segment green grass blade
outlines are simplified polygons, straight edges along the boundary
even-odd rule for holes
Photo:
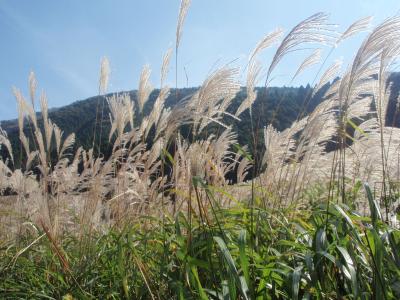
[[[339,205],[335,204],[334,205],[334,206],[336,209],[343,217],[346,221],[347,224],[353,229],[354,229],[354,225],[351,219],[346,213]]]
[[[300,266],[296,267],[292,274],[292,298],[293,300],[297,300],[299,295],[299,291],[300,285],[301,275],[303,267],[304,266]]]
[[[248,286],[251,286],[250,278],[249,273],[249,261],[245,251],[246,247],[246,229],[245,231],[244,229],[240,231],[239,238],[239,246],[240,262],[244,277]]]
[[[244,299],[248,299],[248,287],[245,281],[241,281],[237,270],[233,259],[224,241],[219,237],[214,237],[214,241],[216,242],[220,249],[227,264],[230,274],[234,279]]]
[[[353,291],[354,298],[358,298],[358,291],[357,274],[354,265],[354,263],[351,257],[346,249],[340,246],[336,246],[339,251],[345,263],[345,266],[350,276],[352,289]]]
[[[194,266],[192,266],[191,269],[191,271],[194,277],[196,282],[197,288],[200,298],[200,299],[204,300],[208,300],[208,298],[201,284],[197,270],[198,269]]]
[[[222,283],[222,287],[223,299],[226,300],[230,300],[230,292],[228,282],[229,281],[225,280]]]
[[[389,244],[391,248],[394,259],[395,262],[397,267],[400,271],[400,240],[399,238],[397,243],[396,240],[396,233],[400,238],[400,232],[398,231],[392,231],[388,234]]]
[[[368,201],[371,213],[371,217],[373,226],[376,228],[378,219],[381,219],[381,216],[379,207],[377,203],[373,198],[372,192],[368,184],[369,183],[364,183],[364,187],[366,191]]]

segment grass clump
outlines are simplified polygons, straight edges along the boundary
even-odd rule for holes
[[[389,99],[388,76],[400,54],[400,17],[389,18],[372,30],[345,71],[340,74],[338,62],[327,68],[304,101],[304,108],[316,93],[322,93],[323,100],[309,116],[300,115],[290,128],[280,132],[270,124],[259,124],[250,111],[259,91],[263,105],[268,106],[268,86],[275,70],[285,55],[307,49],[312,45],[331,47],[319,70],[340,42],[367,28],[370,18],[360,19],[342,33],[337,32],[324,13],[317,13],[301,22],[284,36],[282,30],[276,30],[264,37],[251,53],[246,70],[246,97],[234,113],[228,112],[236,95],[241,89],[239,68],[228,65],[215,69],[193,94],[180,100],[177,87],[178,50],[182,35],[182,28],[190,2],[183,0],[178,21],[175,52],[176,107],[166,107],[165,102],[171,90],[166,83],[171,50],[165,54],[161,71],[160,91],[150,113],[143,110],[152,91],[150,66],[145,66],[140,77],[136,102],[126,92],[98,98],[92,149],[75,148],[75,134],[67,135],[49,119],[46,95],[42,94],[40,123],[35,109],[36,79],[30,74],[30,104],[18,89],[14,90],[19,109],[20,163],[16,162],[7,133],[0,129],[1,158],[0,163],[0,192],[8,202],[0,212],[0,297],[7,299],[354,299],[395,299],[400,297],[400,234],[394,206],[398,197],[391,187],[399,176],[400,130],[385,123]],[[250,145],[239,145],[231,121],[239,122],[245,111],[249,112],[251,128],[249,133]],[[110,110],[109,157],[102,156],[100,144],[106,134],[102,129],[106,103]],[[295,72],[294,79],[306,68],[317,63],[323,54],[315,48]],[[106,94],[110,64],[103,59],[99,84],[99,94]],[[259,63],[260,53],[280,41],[268,68]],[[361,182],[380,183],[373,196],[368,184],[364,184],[365,196]],[[265,89],[255,88],[260,79],[265,79]],[[339,75],[327,91],[322,87]]]
[[[174,218],[158,219],[144,216],[123,228],[111,230],[105,234],[87,236],[80,240],[73,236],[68,236],[58,243],[44,232],[36,233],[40,238],[23,252],[19,252],[20,245],[37,237],[31,236],[0,251],[0,296],[5,299],[169,299],[349,299],[394,299],[400,297],[400,230],[391,227],[383,222],[372,205],[372,216],[361,216],[345,205],[332,205],[318,204],[301,211],[294,212],[289,209],[274,211],[256,208],[252,210],[244,206],[235,208],[219,208],[210,213],[204,222],[198,214],[193,214],[191,221],[181,212]],[[250,222],[254,213],[254,224]]]

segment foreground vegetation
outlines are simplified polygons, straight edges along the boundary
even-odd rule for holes
[[[188,299],[387,299],[400,298],[400,230],[384,224],[368,187],[371,216],[361,216],[345,205],[335,205],[318,204],[300,211],[293,211],[290,207],[277,211],[265,209],[250,209],[245,205],[229,209],[218,207],[218,203],[206,185],[201,187],[209,191],[209,201],[213,202],[213,210],[201,215],[192,215],[190,219],[180,212],[174,219],[167,218],[157,219],[144,216],[120,229],[112,229],[105,235],[83,235],[81,239],[68,235],[59,243],[50,233],[39,230],[13,244],[0,250],[0,298],[5,299]],[[25,249],[20,246],[33,240]]]
[[[313,50],[294,73],[292,80],[305,69],[322,61],[320,72],[338,44],[369,27],[370,18],[360,19],[339,33],[324,13],[318,13],[301,22],[285,35],[278,29],[266,35],[250,54],[246,69],[245,89],[241,88],[239,69],[228,64],[218,68],[206,78],[200,87],[181,99],[177,89],[178,53],[183,24],[190,2],[182,0],[178,20],[175,51],[176,89],[172,90],[165,84],[172,50],[168,50],[163,58],[159,91],[150,108],[146,107],[154,89],[150,82],[150,66],[143,67],[135,99],[128,93],[106,95],[110,67],[107,59],[102,60],[97,101],[93,109],[95,119],[87,135],[92,137],[87,147],[75,147],[75,133],[65,133],[50,117],[45,93],[40,96],[41,117],[36,112],[36,79],[32,72],[29,78],[30,104],[19,89],[14,89],[19,111],[17,146],[0,127],[0,297],[7,299],[262,299],[395,299],[400,297],[400,237],[398,220],[400,168],[400,129],[395,127],[400,104],[394,102],[389,78],[400,55],[400,17],[389,18],[372,30],[361,45],[352,63],[341,73],[338,61],[326,68],[312,89],[307,90],[295,121],[283,131],[276,130],[273,120],[285,98],[271,101],[268,86],[282,57],[297,51]],[[278,46],[270,64],[263,68],[259,54],[276,43]],[[248,119],[245,145],[236,132],[242,119]],[[277,107],[268,124],[261,124],[264,113],[272,102]],[[165,103],[172,92],[176,105],[170,107]],[[313,47],[327,47],[328,54],[321,60],[322,49]],[[239,103],[233,101],[240,91],[243,95]],[[263,89],[255,88],[260,80],[265,82]],[[311,103],[317,93],[321,103]],[[108,146],[107,154],[102,151],[105,140]],[[316,108],[307,115],[310,103]],[[111,121],[105,125],[106,113]],[[253,106],[257,98],[260,106]]]

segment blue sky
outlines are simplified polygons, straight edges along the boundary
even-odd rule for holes
[[[50,107],[57,107],[97,94],[100,59],[106,55],[111,63],[111,74],[109,92],[136,89],[141,68],[145,64],[150,64],[153,71],[152,82],[157,86],[162,56],[168,48],[174,45],[176,22],[180,0],[67,0],[62,1],[46,0],[0,0],[0,120],[15,118],[17,114],[15,101],[12,92],[12,85],[21,88],[24,94],[28,95],[27,82],[29,71],[34,70],[38,83],[38,92],[44,90],[48,95]],[[180,48],[179,87],[199,85],[214,67],[236,60],[234,64],[240,66],[244,65],[247,55],[264,35],[277,27],[289,30],[300,21],[316,12],[322,11],[329,13],[332,22],[339,25],[338,29],[343,30],[359,17],[374,15],[374,25],[399,12],[400,4],[399,0],[347,0],[325,1],[311,0],[305,1],[273,0],[193,0],[187,17]],[[277,70],[272,85],[288,85],[295,69],[294,65],[304,56],[285,59]],[[343,57],[345,62],[352,58],[363,36],[359,35],[346,42],[336,49],[333,58]],[[311,69],[291,84],[296,85],[305,84],[313,80],[316,70]],[[169,84],[174,86],[174,64],[171,64]],[[268,52],[262,61],[268,64]],[[183,67],[188,75],[188,83],[185,78]]]

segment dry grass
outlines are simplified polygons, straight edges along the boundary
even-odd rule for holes
[[[133,102],[127,94],[115,94],[96,106],[103,115],[105,103],[110,107],[111,132],[108,136],[113,151],[106,161],[99,151],[99,141],[94,139],[92,149],[74,148],[75,135],[64,136],[61,129],[49,119],[46,94],[39,96],[43,126],[39,126],[36,114],[36,80],[33,73],[29,74],[30,104],[17,88],[14,92],[19,110],[19,136],[24,154],[18,169],[6,132],[0,129],[0,144],[7,155],[0,162],[0,296],[9,299],[21,298],[78,299],[171,299],[300,299],[394,299],[399,297],[400,235],[394,206],[399,195],[392,185],[399,177],[400,129],[385,125],[390,87],[386,85],[387,77],[400,53],[400,17],[390,18],[372,30],[361,46],[353,62],[341,73],[339,61],[326,68],[325,63],[338,44],[368,27],[371,18],[364,18],[354,23],[343,33],[337,33],[325,14],[319,13],[301,22],[282,38],[283,32],[280,28],[265,36],[249,55],[246,78],[247,97],[233,114],[227,112],[241,86],[239,69],[229,65],[218,68],[205,79],[200,89],[171,109],[163,106],[171,89],[165,84],[172,50],[166,51],[161,69],[160,92],[151,112],[145,116],[143,108],[152,90],[150,66],[144,67],[140,77],[137,102]],[[304,104],[327,83],[339,76],[324,95],[324,100],[306,117],[302,112],[289,129],[279,132],[269,124],[264,124],[264,153],[248,154],[249,146],[257,148],[258,128],[250,110],[257,96],[255,88],[261,79],[268,85],[274,71],[285,56],[304,48],[304,44],[314,47],[293,74],[293,79],[313,64],[318,64],[322,73],[311,95],[307,95]],[[229,121],[238,119],[249,109],[254,145],[237,145],[237,137]],[[191,1],[182,0],[176,32],[176,71],[183,24]],[[109,77],[109,62],[105,57],[100,64],[99,94],[106,93]],[[279,44],[269,66],[259,60],[260,52],[275,44]],[[364,183],[382,182],[376,190],[376,198],[382,201],[383,211],[365,183],[366,198],[360,191]],[[228,174],[235,174],[236,184],[228,181]],[[263,99],[268,106],[268,93]],[[182,127],[189,133],[183,137]]]
[[[87,228],[103,229],[128,223],[141,215],[148,214],[156,216],[173,215],[180,211],[207,211],[205,191],[195,191],[193,177],[232,195],[221,197],[221,203],[244,202],[254,195],[254,185],[264,208],[293,204],[304,205],[304,193],[312,186],[325,184],[328,202],[332,200],[334,194],[341,195],[337,201],[349,202],[345,195],[357,181],[372,182],[383,182],[383,189],[399,176],[397,154],[400,143],[400,131],[396,128],[387,127],[384,120],[388,103],[387,75],[398,56],[400,21],[398,17],[390,18],[374,29],[363,42],[354,60],[343,73],[339,73],[340,62],[326,68],[315,87],[314,94],[335,76],[341,76],[326,93],[325,100],[309,116],[301,118],[285,131],[279,132],[266,123],[264,133],[265,152],[262,156],[262,173],[256,174],[246,192],[237,193],[237,186],[230,187],[226,177],[229,172],[235,172],[238,183],[243,182],[254,162],[245,151],[234,151],[237,139],[226,117],[236,119],[251,106],[256,97],[255,87],[265,73],[266,83],[283,57],[302,48],[305,43],[316,47],[297,69],[292,78],[299,76],[305,68],[318,63],[324,69],[322,46],[332,46],[329,57],[337,45],[354,34],[366,29],[370,19],[366,18],[355,22],[343,33],[336,32],[324,14],[318,13],[299,23],[281,40],[269,66],[264,69],[258,59],[260,52],[278,42],[283,34],[281,29],[275,30],[262,39],[249,56],[246,81],[247,97],[232,116],[227,111],[240,87],[240,72],[236,67],[225,66],[212,72],[197,92],[172,109],[164,108],[164,102],[170,90],[165,84],[171,53],[170,49],[163,58],[160,93],[151,112],[143,116],[143,108],[153,88],[150,82],[150,66],[145,66],[141,74],[138,90],[138,109],[142,122],[135,128],[135,107],[128,94],[118,94],[106,99],[110,110],[111,131],[109,137],[114,149],[107,162],[95,153],[95,139],[92,149],[79,149],[73,153],[74,134],[64,137],[62,130],[49,119],[46,95],[39,96],[44,128],[39,128],[35,112],[36,80],[32,72],[29,77],[31,104],[27,101],[18,89],[14,90],[19,109],[19,119],[21,146],[25,152],[22,169],[15,169],[11,146],[4,131],[0,131],[0,142],[7,150],[9,158],[0,162],[0,191],[14,192],[15,208],[18,212],[18,221],[13,220],[10,224],[31,222],[37,226],[44,223],[54,236],[62,236],[64,232],[84,232]],[[107,89],[110,66],[105,57],[101,63],[99,93],[104,94]],[[176,51],[179,47],[183,24],[190,1],[182,1],[176,34]],[[210,124],[216,124],[221,128],[216,135],[206,135]],[[183,126],[190,126],[192,133],[186,138],[178,130]],[[23,130],[26,123],[35,139],[29,141]],[[194,195],[204,203],[195,209],[191,203]],[[351,145],[347,142],[349,138],[347,131],[349,126],[354,128]],[[334,143],[336,150],[327,152],[327,143]],[[1,231],[8,239],[16,231]],[[149,132],[155,132],[153,140],[148,142]],[[372,102],[378,111],[370,110]]]

